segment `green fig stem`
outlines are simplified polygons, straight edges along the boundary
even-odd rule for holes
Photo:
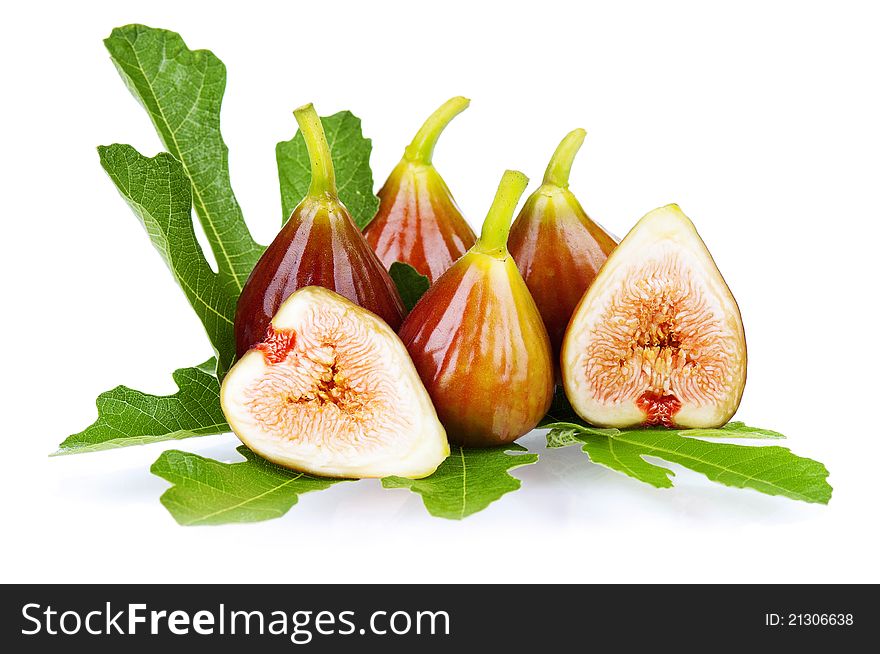
[[[480,237],[474,247],[475,251],[490,255],[503,257],[507,255],[507,241],[515,209],[529,182],[528,177],[519,171],[507,170],[503,175],[494,199],[483,225]]]
[[[453,118],[469,107],[470,99],[459,96],[450,99],[441,106],[427,119],[405,151],[405,158],[410,161],[425,164],[431,164],[433,152],[440,135]]]
[[[564,189],[568,187],[570,174],[574,159],[584,141],[586,134],[585,130],[578,128],[570,132],[565,136],[556,149],[547,167],[544,177],[543,183],[560,187]]]
[[[314,197],[325,195],[337,196],[336,182],[331,153],[325,134],[321,120],[314,108],[313,104],[309,103],[295,110],[294,115],[305,140],[311,166],[311,181],[308,195]]]

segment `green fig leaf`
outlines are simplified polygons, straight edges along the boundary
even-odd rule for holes
[[[86,429],[65,439],[53,456],[90,452],[170,440],[178,440],[191,437],[226,433],[230,431],[222,412],[219,397],[220,386],[214,373],[215,363],[212,359],[199,366],[176,370],[172,377],[180,390],[169,396],[155,396],[122,386],[101,394],[97,399],[98,419]]]
[[[542,422],[542,428],[550,428],[547,438],[548,447],[561,447],[578,444],[592,461],[659,488],[671,487],[674,474],[670,469],[647,461],[644,457],[649,456],[680,465],[705,475],[710,480],[736,488],[749,488],[771,495],[778,495],[805,502],[827,504],[831,497],[832,488],[827,482],[828,471],[822,463],[795,455],[789,449],[778,446],[750,446],[706,441],[705,438],[784,438],[779,432],[749,427],[740,422],[734,422],[717,429],[682,430],[661,428],[622,429],[601,429],[577,422]]]
[[[261,458],[244,446],[239,446],[238,450],[247,460],[236,463],[226,463],[210,459],[191,453],[175,450],[164,451],[151,467],[151,472],[173,484],[159,499],[176,521],[184,526],[255,522],[282,517],[297,502],[300,494],[325,489],[344,480],[317,477],[280,467]]]
[[[526,448],[513,444],[490,448],[464,448],[453,445],[451,454],[430,477],[415,480],[395,476],[383,478],[382,485],[386,488],[407,488],[422,496],[423,503],[430,514],[436,517],[459,520],[482,510],[508,493],[520,489],[521,481],[509,474],[509,470],[522,466],[537,463],[538,454],[527,453]]]
[[[228,163],[228,149],[220,133],[220,110],[226,82],[226,66],[208,50],[189,50],[180,36],[175,32],[138,25],[128,25],[113,30],[104,43],[125,83],[147,111],[166,150],[178,160],[192,184],[193,204],[216,260],[220,279],[232,297],[237,297],[263,250],[253,239],[243,219],[242,212],[231,187]]]
[[[389,270],[389,274],[394,282],[406,308],[407,312],[411,311],[423,294],[427,291],[430,286],[430,282],[428,277],[419,273],[415,268],[408,264],[401,262],[393,262]]]
[[[144,227],[151,241],[166,263],[203,325],[216,354],[219,374],[223,375],[231,364],[235,353],[233,324],[237,298],[229,293],[217,274],[212,271],[196,239],[191,214],[191,186],[181,164],[169,154],[161,153],[152,158],[147,158],[128,145],[115,145],[98,147],[101,164]]]
[[[692,438],[710,439],[714,438],[725,439],[786,439],[786,436],[779,432],[767,429],[748,426],[744,423],[739,421],[734,421],[727,424],[720,428],[708,429],[694,429],[680,430],[679,435]]]
[[[379,200],[373,191],[373,180],[370,162],[372,141],[362,135],[361,120],[348,111],[343,111],[321,119],[330,148],[339,196],[359,229],[363,229],[372,219],[378,210]],[[305,141],[298,130],[291,140],[276,144],[276,157],[281,191],[282,219],[285,223],[295,208],[306,195],[311,181],[311,168]]]

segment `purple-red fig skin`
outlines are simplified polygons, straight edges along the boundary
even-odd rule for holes
[[[476,236],[463,217],[445,182],[433,168],[403,161],[394,170],[379,192],[380,204],[376,217],[366,226],[363,234],[387,269],[396,261],[409,264],[433,283],[457,260],[475,244]]]
[[[312,285],[328,288],[376,314],[396,330],[400,326],[405,310],[398,292],[388,273],[355,225],[347,211],[339,202],[329,198],[323,201],[308,198],[296,208],[288,221],[257,263],[244,287],[238,302],[235,323],[236,350],[239,357],[265,338],[270,321],[283,301],[299,288]]]
[[[486,447],[510,443],[535,427],[549,409],[553,392],[553,366],[547,334],[533,301],[511,258],[488,266],[478,258],[490,259],[486,255],[472,252],[460,259],[425,293],[401,326],[399,334],[407,348],[451,441],[463,446]]]
[[[554,358],[558,362],[563,337],[574,310],[609,255],[617,244],[616,240],[589,218],[573,194],[566,190],[557,189],[554,195],[544,194],[539,190],[528,199],[512,226],[508,241],[508,247],[544,321],[553,350]]]

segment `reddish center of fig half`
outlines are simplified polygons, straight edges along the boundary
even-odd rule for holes
[[[296,336],[294,332],[283,330],[277,330],[270,325],[266,337],[263,341],[254,347],[261,352],[268,363],[275,364],[283,362],[294,345],[296,341]]]
[[[661,395],[657,393],[646,392],[639,396],[636,402],[637,406],[644,411],[646,416],[645,425],[652,426],[660,425],[668,427],[675,426],[671,419],[674,415],[681,407],[681,402],[673,395]]]
[[[671,427],[712,427],[726,423],[738,407],[745,381],[746,363],[745,339],[738,307],[692,223],[673,205],[652,212],[642,219],[614,252],[573,314],[563,345],[562,370],[567,395],[576,411],[590,423],[607,426],[660,425]]]
[[[245,444],[263,457],[284,466],[325,476],[365,477],[395,475],[417,477],[430,474],[448,453],[445,433],[401,341],[382,320],[331,291],[318,287],[307,287],[294,293],[278,310],[266,339],[246,354],[226,376],[221,393],[222,407],[231,427]]]

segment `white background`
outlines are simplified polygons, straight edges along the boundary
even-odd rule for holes
[[[877,426],[880,125],[878,18],[870,3],[738,2],[725,11],[703,3],[586,3],[378,2],[151,2],[19,3],[5,9],[1,26],[2,116],[3,333],[0,581],[406,581],[579,581],[878,582],[880,433]],[[168,484],[147,471],[162,449],[178,447],[225,460],[235,460],[233,436],[213,437],[55,459],[46,457],[63,438],[95,420],[94,397],[119,383],[154,392],[173,393],[171,370],[200,362],[211,354],[199,324],[139,225],[99,166],[95,145],[126,141],[150,156],[162,148],[146,115],[125,88],[101,43],[112,27],[133,21],[179,31],[191,48],[211,48],[228,66],[222,121],[234,187],[257,240],[269,242],[281,221],[273,145],[294,133],[292,108],[313,100],[322,115],[352,109],[375,144],[372,161],[378,186],[426,115],[452,94],[472,97],[472,107],[449,126],[434,159],[472,224],[479,226],[503,168],[520,168],[536,180],[559,139],[574,126],[589,130],[571,185],[591,215],[621,237],[649,209],[676,201],[695,222],[741,305],[749,346],[749,380],[738,419],[787,433],[792,450],[828,464],[835,497],[825,508],[719,486],[674,465],[676,489],[659,491],[592,464],[574,448],[545,452],[540,433],[523,440],[543,461],[517,471],[524,488],[461,523],[428,518],[417,495],[366,481],[304,496],[285,518],[265,523],[208,528],[180,528],[157,500]]]

